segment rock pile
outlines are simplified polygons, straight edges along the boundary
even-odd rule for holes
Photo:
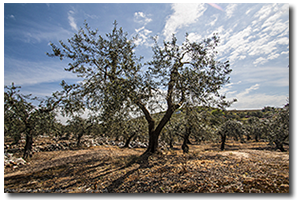
[[[68,150],[73,148],[77,146],[77,141],[73,139],[74,140],[63,140],[55,139],[55,140],[44,142],[46,141],[39,142],[35,141],[33,144],[32,148],[32,152],[44,152],[55,151]],[[87,147],[87,148],[95,146],[103,146],[101,145],[108,146],[115,146],[122,147],[126,144],[122,141],[118,141],[110,140],[109,138],[105,137],[98,137],[94,138],[89,136],[86,136],[82,138],[81,143],[81,147]],[[8,153],[14,154],[18,152],[20,153],[23,152],[24,144],[20,143],[22,144],[14,145],[15,146],[4,145],[5,149],[5,152]],[[135,141],[131,141],[129,144],[129,148],[145,148],[149,147],[147,142]],[[167,144],[164,142],[160,141],[159,143],[159,147],[162,151],[163,150],[167,149]]]
[[[104,145],[108,145],[122,147],[126,144],[125,143],[121,141],[122,142],[117,142],[112,140],[108,140],[108,138],[99,137],[97,138],[92,138],[86,139],[83,141],[82,142],[82,146],[86,147],[99,146]],[[147,148],[147,144],[145,143],[135,141],[131,141],[129,145],[130,148]]]
[[[76,146],[76,142],[68,141],[62,141],[64,142],[60,142],[55,144],[55,143],[44,146],[40,145],[36,146],[33,147],[33,151],[36,152],[52,151],[67,150],[71,148],[69,147],[73,147]]]
[[[22,165],[26,165],[26,161],[22,158],[16,158],[12,155],[14,154],[8,153],[4,153],[4,166],[7,167],[11,167],[16,168]]]

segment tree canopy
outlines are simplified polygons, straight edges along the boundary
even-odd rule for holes
[[[203,105],[216,106],[223,108],[230,105],[232,102],[225,101],[225,96],[219,95],[219,91],[224,84],[229,83],[229,75],[231,72],[229,61],[223,62],[215,60],[216,53],[215,48],[220,41],[219,35],[215,34],[210,38],[195,42],[190,41],[187,34],[185,40],[182,45],[178,45],[174,34],[171,41],[164,41],[162,46],[158,45],[158,40],[154,37],[153,56],[152,61],[141,64],[142,58],[138,58],[135,54],[135,47],[134,40],[137,38],[128,38],[128,34],[124,32],[122,28],[117,29],[117,23],[115,22],[111,33],[105,35],[106,37],[99,35],[97,30],[92,30],[86,22],[85,28],[81,28],[76,34],[65,43],[61,40],[59,47],[51,43],[52,53],[47,54],[52,57],[67,58],[71,60],[66,70],[75,73],[83,80],[78,84],[66,87],[72,89],[69,96],[76,96],[83,104],[87,108],[98,112],[101,117],[107,118],[112,117],[126,111],[134,112],[143,114],[148,122],[149,144],[147,152],[154,152],[157,150],[158,140],[160,133],[171,117],[175,110],[181,107],[188,101],[195,105]],[[163,105],[162,99],[166,104],[163,117],[156,123],[152,116],[152,110]]]

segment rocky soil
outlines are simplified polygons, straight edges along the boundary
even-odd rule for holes
[[[120,193],[124,192],[131,193],[225,193],[289,193],[289,152],[283,152],[273,151],[268,148],[266,143],[252,143],[241,144],[233,141],[226,144],[225,151],[219,151],[218,145],[210,144],[190,145],[190,153],[184,155],[181,150],[163,150],[160,154],[141,156],[145,150],[144,148],[121,148],[116,145],[103,145],[86,147],[82,149],[71,149],[52,151],[41,151],[37,152],[23,164],[12,164],[19,167],[6,167],[4,175],[4,191],[11,193],[17,192],[44,193]],[[7,154],[7,156],[18,158],[13,155]]]
[[[56,138],[52,139],[47,137],[41,137],[35,140],[33,144],[32,150],[33,154],[39,152],[50,152],[55,151],[74,150],[76,149],[93,147],[98,146],[114,146],[123,147],[125,143],[123,142],[117,142],[109,139],[105,137],[99,137],[95,138],[87,136],[83,136],[81,143],[80,148],[77,147],[76,140],[61,140]],[[26,161],[21,158],[23,150],[25,143],[24,139],[17,144],[13,145],[8,144],[4,145],[4,166],[7,168],[11,167],[13,168],[17,168],[21,165],[26,165]],[[138,141],[131,141],[128,148],[147,148],[147,143],[143,143]],[[165,143],[160,143],[161,150],[167,148]]]

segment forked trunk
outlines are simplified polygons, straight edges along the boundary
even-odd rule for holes
[[[133,133],[133,134],[128,137],[126,141],[124,146],[122,147],[125,148],[129,147],[129,144],[131,140],[136,134],[136,132]]]
[[[155,122],[151,116],[150,112],[147,109],[140,101],[136,101],[137,106],[139,106],[142,110],[148,123],[149,143],[148,147],[146,151],[143,155],[149,153],[154,153],[158,151],[158,141],[159,135],[164,127],[170,119],[174,111],[178,108],[179,108],[179,105],[173,105],[169,104],[168,107],[168,108],[165,114],[155,129]]]

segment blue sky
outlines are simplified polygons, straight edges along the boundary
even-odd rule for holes
[[[164,40],[169,40],[174,32],[181,44],[187,31],[190,40],[195,41],[201,40],[210,36],[217,31],[222,39],[218,49],[218,60],[223,61],[229,60],[233,71],[231,75],[231,83],[225,86],[221,91],[230,99],[237,98],[238,102],[232,105],[232,109],[254,109],[269,106],[281,107],[286,104],[289,92],[289,4],[223,4],[163,4],[117,4],[4,4],[4,84],[8,86],[12,82],[21,86],[24,93],[31,93],[38,96],[50,96],[52,92],[59,90],[61,79],[70,82],[78,81],[75,75],[64,70],[68,63],[68,59],[61,61],[56,58],[50,58],[44,53],[52,51],[49,45],[50,41],[57,45],[59,40],[67,41],[83,24],[85,19],[93,29],[98,29],[101,35],[111,32],[114,19],[131,37],[139,33],[139,38],[136,42],[136,54],[144,56],[144,61],[150,60],[152,56],[152,43],[151,36],[158,36],[160,44]]]

